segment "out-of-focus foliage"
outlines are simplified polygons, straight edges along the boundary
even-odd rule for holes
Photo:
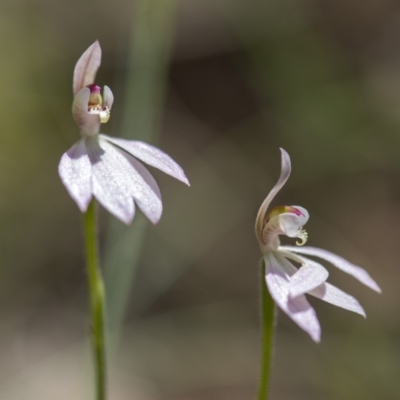
[[[104,133],[120,131],[122,136],[155,142],[183,166],[193,186],[189,189],[156,172],[165,203],[161,224],[154,227],[138,217],[129,230],[101,213],[104,264],[108,287],[111,349],[110,388],[111,400],[151,399],[242,399],[254,396],[258,373],[258,250],[252,227],[259,205],[279,175],[279,147],[285,148],[292,157],[293,175],[277,201],[282,204],[299,204],[310,211],[309,244],[329,249],[365,267],[384,289],[380,297],[331,268],[331,281],[356,296],[367,310],[367,320],[314,300],[323,329],[322,344],[316,345],[284,316],[279,316],[271,399],[299,400],[330,399],[350,400],[397,399],[399,395],[399,305],[400,147],[400,6],[393,1],[227,0],[211,1],[175,0],[97,1],[56,3],[48,0],[5,0],[0,7],[0,85],[2,89],[0,140],[0,399],[63,400],[88,398],[90,377],[86,281],[83,259],[80,214],[59,181],[56,168],[61,154],[77,140],[78,131],[70,115],[72,71],[78,56],[97,38],[103,47],[103,65],[97,82],[112,87],[116,100],[110,122],[104,126]]]

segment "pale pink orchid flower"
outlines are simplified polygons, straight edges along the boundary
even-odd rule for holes
[[[303,256],[304,255],[320,258],[352,276],[368,287],[380,293],[381,289],[365,270],[351,263],[338,255],[322,249],[312,247],[281,246],[279,235],[285,235],[291,238],[297,238],[301,240],[295,243],[301,246],[306,242],[308,237],[303,227],[309,219],[308,211],[299,206],[278,206],[266,213],[271,202],[287,181],[291,172],[291,164],[289,156],[285,150],[281,149],[281,173],[278,181],[263,202],[258,212],[255,227],[256,236],[259,242],[266,268],[265,281],[272,298],[280,309],[285,313],[316,342],[320,342],[321,332],[320,325],[315,311],[306,298],[305,294],[309,294],[331,304],[357,313],[365,317],[365,311],[356,299],[326,281],[329,274],[326,268],[319,263]]]
[[[114,98],[112,92],[108,86],[104,86],[102,96],[101,88],[94,83],[97,71],[101,63],[101,47],[97,40],[82,55],[75,66],[73,78],[73,90],[74,98],[72,106],[72,114],[80,130],[82,138],[62,156],[59,166],[59,175],[67,190],[82,212],[85,212],[93,196],[112,214],[125,223],[130,224],[135,214],[135,203],[152,223],[158,223],[162,213],[162,202],[159,187],[152,176],[140,161],[156,168],[189,185],[189,181],[181,167],[170,157],[156,147],[140,141],[117,139],[100,133],[101,124],[108,122]]]

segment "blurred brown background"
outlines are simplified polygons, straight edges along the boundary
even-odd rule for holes
[[[104,126],[104,133],[149,141],[161,147],[183,166],[192,184],[190,189],[155,171],[164,199],[164,216],[155,228],[139,214],[129,229],[102,212],[102,250],[108,293],[110,341],[110,400],[254,399],[259,367],[258,286],[258,262],[260,255],[252,227],[259,206],[279,175],[279,146],[291,154],[294,173],[277,200],[281,204],[299,204],[310,211],[309,244],[331,250],[366,268],[384,290],[381,297],[329,266],[331,282],[358,298],[367,311],[368,320],[312,299],[323,327],[322,344],[316,345],[284,315],[279,315],[271,395],[272,400],[337,400],[400,399],[399,247],[400,194],[400,3],[395,1],[243,0],[180,0],[95,1],[3,0],[0,7],[0,85],[1,89],[0,202],[0,394],[1,400],[75,400],[91,398],[91,360],[87,341],[89,329],[80,214],[57,177],[57,166],[61,156],[79,137],[70,113],[72,72],[79,55],[97,38],[103,47],[103,62],[96,83],[112,87],[116,99],[110,122]]]

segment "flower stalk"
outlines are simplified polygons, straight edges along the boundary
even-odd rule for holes
[[[95,366],[95,382],[96,400],[106,400],[106,374],[105,351],[105,325],[104,321],[105,307],[105,299],[104,286],[98,258],[97,228],[96,223],[96,201],[92,199],[84,216],[84,226],[85,242],[87,262],[87,269],[89,289],[91,314],[91,335]]]
[[[257,400],[268,400],[269,394],[269,387],[271,366],[273,350],[274,335],[276,308],[274,302],[268,291],[265,281],[266,269],[265,262],[262,260],[261,265],[260,283],[261,305],[261,366],[259,387]]]

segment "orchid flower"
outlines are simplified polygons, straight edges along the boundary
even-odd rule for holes
[[[82,54],[75,67],[73,78],[73,90],[74,98],[72,106],[72,114],[79,128],[82,138],[62,156],[59,166],[59,175],[67,190],[82,212],[86,211],[93,196],[112,214],[127,224],[131,223],[135,214],[135,203],[152,223],[157,223],[162,213],[162,202],[159,187],[152,176],[140,161],[144,162],[189,185],[188,181],[181,167],[166,154],[154,146],[138,141],[113,138],[100,133],[100,126],[109,120],[114,98],[111,90],[108,86],[104,86],[102,95],[101,88],[94,83],[97,71],[101,62],[101,50],[100,45],[97,40]]]
[[[291,238],[298,238],[297,245],[302,246],[308,239],[307,233],[303,228],[309,218],[307,210],[299,206],[278,206],[273,208],[267,213],[268,206],[287,181],[291,171],[291,165],[288,153],[281,148],[281,173],[278,181],[263,202],[258,212],[255,227],[255,232],[260,245],[266,272],[265,281],[271,296],[280,309],[286,313],[298,326],[308,333],[315,342],[319,342],[321,333],[320,325],[314,309],[306,299],[305,294],[309,294],[331,304],[357,313],[365,317],[364,310],[356,299],[334,286],[326,282],[329,274],[326,268],[319,263],[303,256],[304,255],[316,257],[324,260],[357,279],[363,284],[377,292],[382,292],[377,284],[364,269],[351,263],[343,258],[326,250],[310,247],[282,246],[278,235],[285,235]],[[300,265],[299,269],[296,265]]]

